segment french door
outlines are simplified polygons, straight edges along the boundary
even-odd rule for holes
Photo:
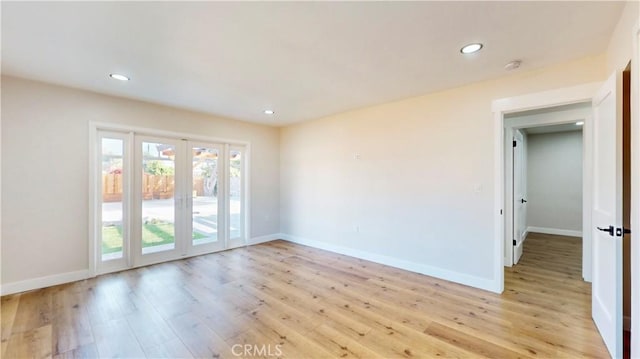
[[[97,271],[101,273],[176,259],[181,257],[213,252],[246,244],[246,190],[246,151],[245,146],[186,139],[98,130],[98,152],[96,207]]]
[[[186,194],[187,218],[187,253],[198,254],[230,248],[225,231],[224,219],[229,215],[225,213],[225,191],[226,185],[222,179],[224,175],[224,164],[221,160],[224,156],[225,145],[216,144],[188,142],[188,166],[187,177],[188,189]]]
[[[180,160],[184,155],[184,147],[180,140],[145,136],[135,136],[134,171],[134,201],[133,210],[136,215],[132,227],[132,237],[131,246],[134,264],[148,264],[178,258],[182,252],[182,244],[176,240],[182,235],[184,223],[180,220],[184,215],[185,188],[184,175],[181,170],[184,165]]]

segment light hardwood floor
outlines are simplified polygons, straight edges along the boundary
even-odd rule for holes
[[[609,357],[590,317],[590,285],[580,279],[580,243],[577,239],[533,234],[528,238],[521,263],[506,271],[505,293],[499,295],[393,268],[282,241],[274,242],[102,276],[97,278],[2,298],[2,358],[61,357],[235,357],[234,353],[246,357],[280,356],[294,358],[358,357],[364,358],[421,357],[555,358]]]

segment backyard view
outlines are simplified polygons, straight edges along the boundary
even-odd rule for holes
[[[175,146],[168,144],[149,142],[142,142],[142,171],[141,240],[142,254],[145,254],[174,249],[176,245],[175,208]],[[191,198],[192,228],[191,239],[194,246],[216,242],[218,237],[218,148],[192,147],[191,152],[192,183],[188,193]],[[123,258],[123,175],[123,139],[102,138],[102,260]],[[230,202],[230,238],[241,237],[241,152],[231,150],[230,159],[230,186],[229,190]]]
[[[142,253],[146,254],[166,250],[171,250],[175,248],[175,157],[175,146],[161,143],[142,142],[142,212]]]
[[[122,193],[123,183],[123,162],[124,140],[116,138],[102,138],[101,144],[102,160],[102,257],[103,260],[122,258],[123,235],[122,231],[123,211]]]
[[[219,153],[218,149],[210,148],[194,147],[191,154],[192,162],[192,193],[193,197],[192,222],[192,237],[193,245],[198,245],[218,241],[218,161]]]

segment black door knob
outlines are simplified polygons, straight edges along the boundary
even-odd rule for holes
[[[521,203],[523,204],[527,202],[527,200],[523,199],[521,199]]]

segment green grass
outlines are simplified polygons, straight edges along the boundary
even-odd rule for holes
[[[157,222],[153,223],[144,223],[142,230],[142,246],[146,247],[166,244],[174,242],[174,226],[172,223],[164,222]]]
[[[110,226],[102,226],[102,253],[105,254],[111,253],[118,252],[122,251],[122,226],[118,225],[114,225]]]
[[[143,225],[142,236],[142,244],[143,248],[159,245],[174,243],[174,234],[175,232],[173,223],[163,222],[156,222],[154,223],[146,223]],[[102,253],[105,254],[113,253],[122,251],[122,245],[123,241],[121,225],[113,225],[109,226],[103,226],[102,231]],[[197,239],[205,238],[205,236],[194,231],[192,238]]]

